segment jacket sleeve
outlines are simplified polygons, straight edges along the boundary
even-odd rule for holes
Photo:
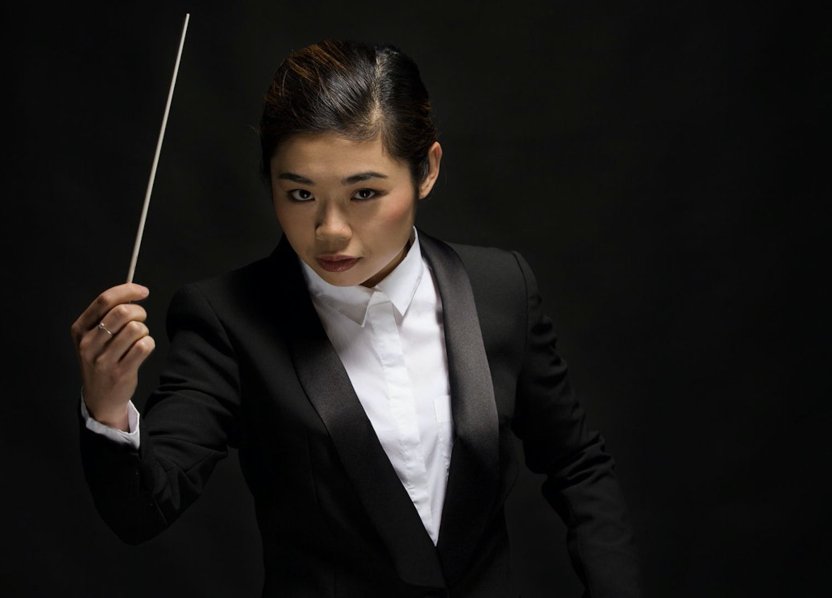
[[[551,319],[544,315],[535,278],[529,266],[519,254],[515,253],[525,280],[528,305],[527,340],[522,368],[519,376],[513,430],[523,443],[526,463],[530,470],[546,476],[541,491],[568,527],[567,546],[574,569],[585,587],[585,598],[635,598],[642,595],[639,565],[626,505],[614,472],[615,466],[612,456],[605,451],[604,439],[599,433],[588,428],[584,411],[577,401],[569,382],[566,363],[556,352],[556,337]]]
[[[148,400],[142,419],[139,448],[117,443],[81,425],[81,454],[85,475],[99,513],[121,539],[129,543],[138,543],[153,537],[168,526],[198,497],[218,460],[226,456],[228,446],[236,444],[240,395],[237,363],[232,346],[222,325],[204,294],[195,285],[177,291],[168,309],[167,330],[170,341],[169,356],[157,389]]]

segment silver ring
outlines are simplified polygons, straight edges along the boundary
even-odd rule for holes
[[[104,326],[103,321],[98,324],[98,329],[104,332],[106,332],[111,338],[114,334],[108,329]]]

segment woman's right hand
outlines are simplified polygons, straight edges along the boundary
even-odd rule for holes
[[[94,300],[72,325],[71,331],[79,359],[83,386],[83,398],[90,415],[99,422],[123,430],[128,431],[128,404],[137,388],[139,367],[156,347],[145,323],[147,315],[143,307],[131,302],[146,298],[150,291],[145,287],[130,282],[107,289]]]

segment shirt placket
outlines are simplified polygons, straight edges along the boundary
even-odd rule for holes
[[[420,516],[424,522],[431,522],[431,507],[427,490],[428,486],[427,472],[420,444],[420,435],[414,395],[406,364],[399,330],[396,322],[393,304],[383,292],[375,291],[368,305],[368,318],[373,334],[373,344],[381,363],[387,390],[387,396],[390,412],[396,427],[402,461],[406,470],[399,476]]]

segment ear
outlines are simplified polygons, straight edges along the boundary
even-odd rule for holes
[[[419,199],[423,199],[428,196],[434,185],[439,175],[441,159],[443,154],[441,146],[438,142],[434,142],[428,150],[427,154],[429,169],[426,177],[419,185]]]

